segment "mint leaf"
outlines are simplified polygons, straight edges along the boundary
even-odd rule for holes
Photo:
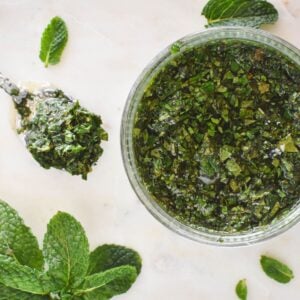
[[[66,213],[58,212],[50,221],[48,225],[46,235],[45,233],[43,250],[46,262],[48,263],[49,268],[48,273],[56,283],[61,290],[65,287],[74,287],[81,283],[87,273],[89,262],[89,250],[88,241],[83,228],[79,222],[72,216]]]
[[[7,255],[13,258],[21,264],[24,265],[41,270],[44,264],[42,252],[39,248],[37,240],[33,235],[29,227],[26,226],[23,221],[19,216],[17,212],[4,202],[0,200],[0,254]]]
[[[246,279],[242,279],[244,280],[241,280],[237,283],[236,288],[236,293],[237,295],[240,300],[245,300],[247,299],[247,295],[248,293]]]
[[[135,267],[137,274],[139,274],[141,270],[141,264],[142,266],[141,258],[137,252],[131,249],[127,248],[123,246],[115,245],[111,244],[111,245],[106,244],[98,247],[90,254],[90,263],[89,267],[88,274],[93,274],[101,272],[117,267],[129,265],[130,266]],[[133,282],[131,277],[127,278],[123,277],[121,278],[117,278],[104,286],[89,294],[90,299],[99,299],[99,300],[112,298],[114,296],[124,293],[129,290],[135,280],[134,278]]]
[[[91,275],[86,277],[82,287],[74,294],[79,295],[83,295],[87,294],[84,298],[94,300],[106,299],[110,299],[111,295],[110,294],[106,295],[105,293],[101,292],[101,288],[103,288],[110,283],[116,282],[120,285],[115,284],[115,290],[118,291],[122,290],[124,287],[122,284],[124,281],[126,285],[126,292],[127,290],[128,281],[132,283],[136,280],[137,274],[136,268],[131,266],[122,266],[113,268],[103,272]]]
[[[0,285],[0,300],[48,300],[49,298],[45,296],[37,295],[32,294],[24,292],[14,289]]]
[[[207,19],[208,23],[207,27],[216,26],[240,26],[259,27],[263,24],[274,23],[278,20],[278,13],[273,5],[264,0],[209,0],[205,7],[203,9],[202,13]]]
[[[95,250],[90,253],[90,262],[88,272],[88,274],[92,274],[101,272],[116,267],[126,265],[130,265],[136,268],[137,273],[139,274],[141,270],[141,264],[142,266],[141,258],[137,252],[131,249],[122,246],[111,244],[106,244],[96,248]]]
[[[223,163],[225,161],[232,156],[232,154],[233,150],[231,146],[225,145],[220,149],[219,153],[220,159]]]
[[[53,18],[47,26],[42,35],[41,41],[40,52],[39,56],[42,62],[44,62],[46,68],[49,64],[54,65],[59,63],[62,53],[66,45],[68,38],[68,31],[65,22],[58,16]]]
[[[53,287],[49,278],[47,278],[44,274],[37,270],[20,264],[11,258],[4,255],[0,255],[0,283],[8,287],[22,291],[40,295],[45,295],[49,293]]]
[[[293,272],[288,266],[273,258],[265,256],[261,256],[261,258],[260,262],[263,270],[266,274],[268,276],[276,281],[280,282],[281,283],[287,283],[292,279],[294,278]]]

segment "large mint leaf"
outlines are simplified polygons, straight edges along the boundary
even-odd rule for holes
[[[47,26],[43,33],[41,40],[41,44],[39,57],[44,63],[46,68],[50,64],[54,65],[59,63],[62,53],[66,45],[68,38],[68,31],[65,22],[59,17],[54,17]]]
[[[83,228],[79,222],[69,214],[61,212],[58,212],[50,221],[47,228],[47,232],[45,236],[43,250],[46,262],[48,263],[49,268],[48,273],[56,283],[59,288],[62,289],[66,287],[74,287],[81,283],[87,273],[89,262],[89,250],[88,241]]]
[[[90,262],[88,274],[92,274],[102,272],[116,267],[129,265],[135,267],[138,275],[141,270],[142,263],[140,255],[135,251],[126,247],[117,245],[107,245],[98,246],[90,255]],[[89,299],[93,299],[97,300],[108,299],[112,298],[114,296],[127,292],[130,288],[134,282],[131,277],[123,278],[117,278],[104,286],[98,289],[89,295]]]
[[[46,296],[36,295],[24,292],[14,289],[0,285],[0,300],[46,300],[50,299]]]
[[[6,203],[0,200],[0,254],[11,256],[21,264],[24,265],[41,270],[43,269],[43,256],[41,251],[39,248],[37,240],[33,235],[29,227],[26,226],[23,221],[19,216],[17,212],[13,209]]]
[[[10,257],[4,255],[0,255],[0,283],[8,287],[33,294],[44,295],[48,294],[53,288],[52,283],[49,278],[39,271],[24,265],[20,264]]]
[[[216,26],[241,26],[258,27],[263,24],[273,23],[277,21],[278,17],[278,13],[274,6],[265,0],[209,0],[201,13],[207,18],[208,23],[207,27]]]
[[[136,279],[137,275],[136,268],[131,266],[122,266],[113,268],[103,272],[91,275],[86,277],[84,282],[82,286],[76,293],[78,295],[84,295],[85,299],[94,300],[100,300],[109,299],[113,296],[111,294],[112,290],[108,290],[108,294],[105,293],[105,289],[106,285],[113,283],[115,284],[111,286],[114,287],[116,291],[128,291],[128,282],[131,282],[132,285]]]
[[[92,274],[101,272],[116,267],[126,265],[130,265],[136,268],[138,275],[141,269],[142,263],[140,255],[135,251],[126,247],[112,244],[106,244],[96,248],[95,250],[91,252],[90,257],[90,262],[89,267],[88,274]]]

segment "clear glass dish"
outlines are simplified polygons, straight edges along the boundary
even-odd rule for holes
[[[193,240],[204,243],[221,246],[240,246],[251,245],[278,235],[296,224],[300,218],[300,205],[296,206],[279,219],[266,226],[256,228],[250,231],[231,233],[216,231],[205,228],[193,228],[177,221],[164,210],[160,206],[152,197],[150,193],[145,188],[137,171],[133,148],[132,132],[135,114],[140,100],[149,82],[167,60],[172,58],[171,45],[156,56],[143,71],[136,81],[129,94],[123,114],[121,130],[121,144],[123,161],[128,177],[133,188],[140,200],[148,210],[157,220],[176,233]],[[195,34],[189,35],[179,40],[182,50],[186,47],[197,46],[212,41],[217,40],[232,39],[254,41],[273,48],[293,60],[296,64],[300,65],[300,50],[296,48],[287,42],[267,32],[255,29],[242,27],[220,27],[203,31]]]

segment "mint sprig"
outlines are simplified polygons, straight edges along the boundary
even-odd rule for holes
[[[57,17],[52,18],[50,22],[45,29],[42,35],[41,41],[40,52],[39,56],[42,62],[44,62],[45,67],[48,67],[49,64],[54,65],[59,63],[63,51],[65,47],[68,40],[68,32],[67,27],[63,19],[57,16]]]
[[[106,300],[127,291],[135,281],[141,269],[141,258],[137,252],[122,246],[114,245],[104,245],[96,248],[93,252],[89,253],[88,241],[84,230],[79,222],[69,214],[59,211],[49,222],[43,245],[44,258],[36,240],[29,228],[25,226],[22,219],[18,216],[17,212],[4,202],[0,200],[0,237],[6,236],[6,248],[2,245],[0,256],[0,300],[45,300],[49,299]],[[25,250],[24,254],[21,250],[22,244]],[[40,262],[37,264],[32,262],[36,259]],[[47,269],[44,268],[44,259]],[[18,242],[12,243],[16,238]],[[27,250],[31,247],[32,251]]]

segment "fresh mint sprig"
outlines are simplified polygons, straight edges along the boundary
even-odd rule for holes
[[[58,212],[49,222],[43,245],[43,251],[39,250],[36,238],[32,234],[29,228],[25,226],[22,220],[15,211],[7,204],[0,200],[0,240],[1,244],[0,253],[0,300],[37,300],[58,299],[65,300],[69,299],[84,300],[106,300],[127,291],[135,281],[141,269],[141,258],[137,252],[122,246],[114,245],[104,245],[97,248],[90,254],[88,242],[85,232],[80,223],[72,216],[63,212]],[[47,266],[47,271],[44,267],[44,259]],[[22,244],[25,249],[21,251]]]

